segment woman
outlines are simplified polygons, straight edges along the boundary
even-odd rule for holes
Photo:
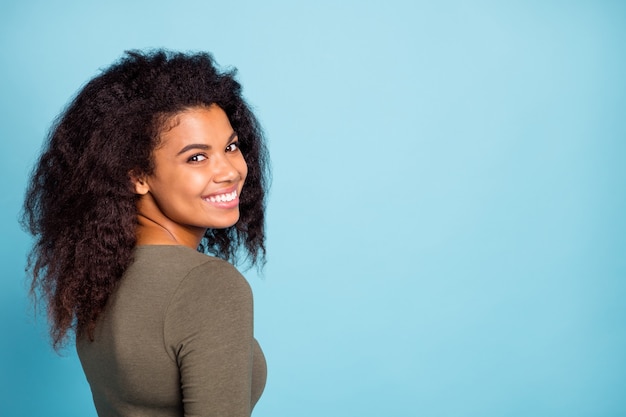
[[[249,416],[265,385],[265,359],[253,335],[251,290],[246,281],[227,260],[234,262],[242,256],[252,264],[264,262],[264,215],[267,174],[266,152],[259,124],[244,101],[233,72],[219,73],[208,53],[185,54],[161,51],[131,52],[84,86],[57,121],[33,174],[25,199],[24,223],[35,239],[28,266],[33,275],[31,293],[41,295],[47,305],[53,343],[59,349],[73,332],[79,354],[99,416]]]

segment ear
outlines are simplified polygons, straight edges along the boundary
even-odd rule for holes
[[[148,193],[149,187],[145,174],[136,175],[134,171],[129,172],[129,177],[135,193],[139,195],[144,195]]]

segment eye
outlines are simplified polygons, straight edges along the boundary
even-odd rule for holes
[[[190,157],[189,157],[187,161],[190,162],[194,163],[195,162],[200,162],[207,159],[206,155],[202,154],[196,154]]]
[[[226,147],[226,151],[229,152],[236,152],[238,149],[239,151],[239,142],[233,142]]]

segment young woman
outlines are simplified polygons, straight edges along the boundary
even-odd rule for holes
[[[264,211],[268,171],[266,152],[260,127],[244,100],[233,72],[219,72],[207,53],[186,54],[161,51],[131,52],[84,86],[57,121],[34,171],[25,199],[24,223],[35,239],[28,266],[33,275],[32,292],[46,300],[54,348],[62,346],[74,333],[78,353],[91,389],[98,416],[249,416],[265,385],[265,359],[253,335],[252,297],[249,285],[230,263],[242,258],[253,264],[264,262]]]

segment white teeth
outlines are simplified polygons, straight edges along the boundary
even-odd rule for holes
[[[210,196],[208,199],[209,201],[214,203],[219,202],[229,202],[233,200],[237,197],[237,191],[233,191],[233,192],[225,194],[214,196]]]

